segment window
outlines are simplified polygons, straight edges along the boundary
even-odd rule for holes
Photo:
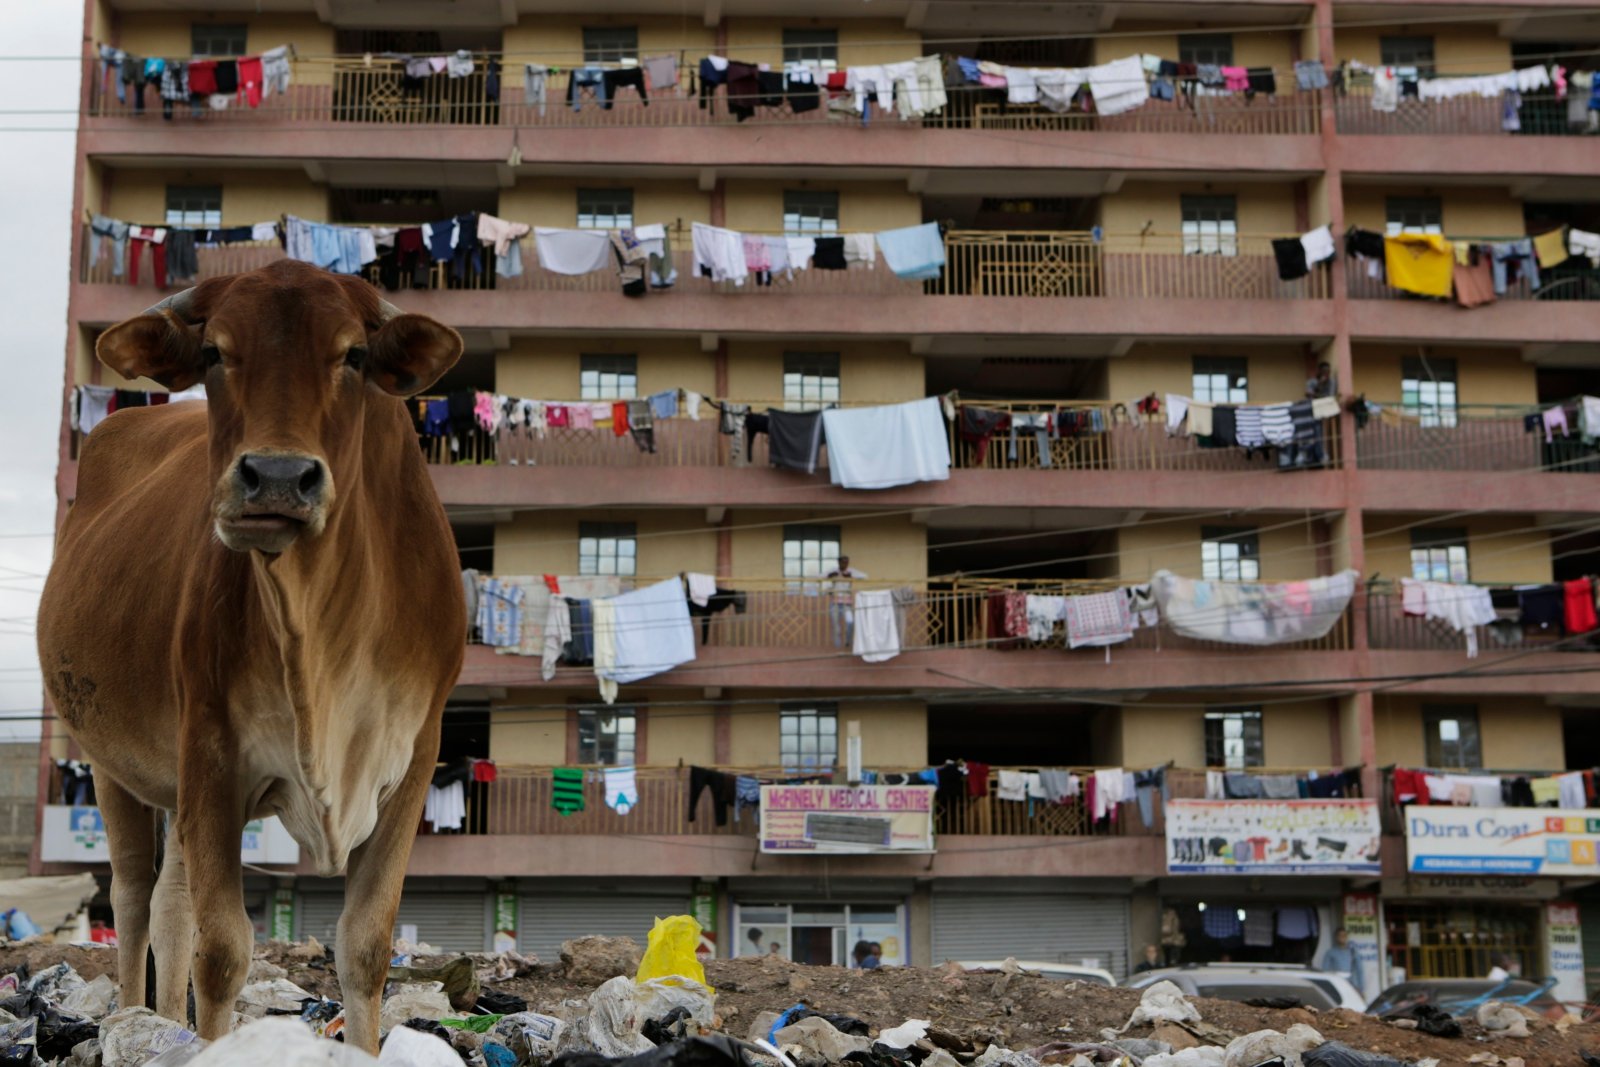
[[[783,34],[783,55],[785,64],[801,63],[826,71],[837,70],[838,52],[837,29],[784,29]]]
[[[578,189],[577,194],[577,224],[579,229],[625,229],[633,227],[634,195],[632,189]]]
[[[1402,360],[1402,406],[1405,413],[1417,417],[1423,427],[1453,427],[1457,425],[1457,369],[1455,359],[1407,357]]]
[[[824,352],[785,352],[784,359],[783,395],[785,409],[793,411],[812,411],[838,403],[840,396],[839,354]]]
[[[1236,198],[1232,196],[1194,196],[1186,195],[1181,198],[1181,220],[1184,254],[1217,254],[1231,256],[1238,255]]]
[[[1233,529],[1218,527],[1202,527],[1202,578],[1211,581],[1258,581],[1260,577],[1258,535],[1254,529]]]
[[[1192,394],[1194,400],[1206,403],[1240,404],[1248,401],[1247,380],[1247,359],[1240,357],[1193,357]]]
[[[638,62],[638,40],[637,27],[584,27],[581,32],[585,63],[616,63],[625,66],[636,66]]]
[[[191,54],[196,57],[215,56],[242,56],[246,54],[247,40],[247,25],[242,23],[196,24],[191,24]]]
[[[633,355],[601,355],[580,355],[580,400],[605,400],[634,399],[637,395],[637,357]]]
[[[1413,577],[1420,580],[1457,583],[1469,582],[1468,549],[1467,531],[1461,528],[1418,528],[1411,532],[1411,564]]]
[[[1435,74],[1434,38],[1430,36],[1385,36],[1380,38],[1380,65],[1404,68],[1404,73],[1410,73],[1413,68],[1417,77],[1431,77]]]
[[[578,729],[578,747],[577,762],[582,765],[596,764],[614,766],[627,766],[635,763],[636,743],[636,713],[630,707],[581,708],[577,713]]]
[[[832,234],[838,232],[839,209],[837,192],[811,191],[784,191],[784,227],[786,235],[795,236],[818,234]]]
[[[1181,34],[1179,38],[1179,62],[1186,63],[1220,65],[1233,65],[1233,40],[1231,34]]]
[[[780,764],[787,770],[804,770],[833,768],[837,755],[837,713],[834,704],[800,707],[784,707],[780,712],[780,731],[779,748]]]
[[[1262,715],[1261,710],[1230,709],[1206,712],[1204,723],[1206,767],[1240,769],[1263,766]]]
[[[605,575],[634,576],[637,572],[637,555],[636,528],[634,523],[607,523],[581,522],[579,533],[579,575]]]
[[[222,190],[220,186],[167,186],[166,191],[165,225],[176,227],[220,227],[222,223]]]
[[[1482,762],[1477,709],[1472,705],[1424,705],[1422,709],[1425,734],[1425,761],[1430,768],[1481,769]]]
[[[1442,234],[1442,214],[1441,201],[1435,197],[1387,197],[1386,202],[1386,235],[1391,236],[1402,234]]]
[[[788,581],[785,586],[789,593],[804,592],[808,595],[817,595],[820,589],[816,581],[835,569],[840,553],[840,528],[836,525],[785,525],[784,530],[783,551],[783,574]],[[802,583],[800,579],[813,580]]]

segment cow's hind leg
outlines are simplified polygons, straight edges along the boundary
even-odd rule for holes
[[[187,1023],[187,997],[190,975],[194,920],[190,903],[186,867],[176,820],[168,822],[160,872],[156,882],[151,909],[151,928],[157,975],[156,990],[158,1015]]]
[[[156,878],[157,815],[105,774],[96,782],[96,792],[107,835],[112,874],[111,898],[118,937],[117,959],[120,1006],[144,1006],[146,1002],[147,955],[149,947],[152,893]]]
[[[182,856],[196,860],[192,869],[185,866],[194,921],[193,981],[195,993],[197,1029],[201,1037],[211,1041],[226,1035],[230,1029],[233,1006],[245,982],[251,958],[253,928],[244,907],[240,847],[245,809],[233,771],[238,759],[232,745],[202,728],[186,731],[181,740],[179,807],[177,821]]]
[[[424,799],[434,768],[436,747],[416,755],[405,777],[381,810],[373,834],[350,855],[347,866],[345,902],[338,925],[336,959],[346,1014],[346,1041],[376,1055],[378,1048],[381,997],[389,966],[394,923],[408,861]]]

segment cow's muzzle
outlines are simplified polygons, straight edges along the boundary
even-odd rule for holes
[[[228,504],[219,510],[217,531],[224,544],[237,551],[258,550],[270,553],[281,553],[305,533],[319,533],[324,523],[329,490],[329,476],[325,464],[315,457],[294,453],[246,453],[237,459],[227,483]]]

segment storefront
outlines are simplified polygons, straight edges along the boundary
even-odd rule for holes
[[[1124,885],[1096,885],[1093,879],[1074,879],[1076,893],[1063,888],[1043,890],[1039,879],[1013,880],[966,880],[935,884],[932,893],[932,965],[948,960],[977,961],[1015,957],[1019,960],[1081,964],[1106,969],[1120,979],[1127,975],[1130,956],[1129,889]]]
[[[543,961],[557,960],[562,942],[585,935],[628,936],[643,946],[656,918],[689,913],[694,886],[689,879],[642,878],[638,879],[594,880],[542,879],[521,881],[517,887],[518,901],[516,940],[519,952],[536,954]]]
[[[881,966],[904,966],[914,963],[911,952],[910,899],[914,885],[910,879],[873,879],[746,878],[730,880],[726,890],[731,903],[729,929],[732,943],[718,954],[735,957],[771,955],[810,965],[858,966],[862,955],[875,954]]]
[[[407,879],[395,921],[395,936],[426,944],[446,952],[483,952],[490,946],[490,897],[483,879]],[[297,887],[295,918],[298,939],[313,936],[326,945],[335,945],[338,920],[345,902],[343,882],[303,878]]]
[[[1222,962],[1315,965],[1343,922],[1343,879],[1311,876],[1242,879],[1230,877],[1193,876],[1164,878],[1159,882],[1163,960],[1169,965]]]

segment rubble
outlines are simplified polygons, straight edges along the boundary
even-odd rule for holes
[[[581,984],[598,985],[619,975],[632,975],[637,971],[642,957],[640,946],[631,937],[611,937],[589,936],[568,940],[560,948],[560,958],[568,979]]]

